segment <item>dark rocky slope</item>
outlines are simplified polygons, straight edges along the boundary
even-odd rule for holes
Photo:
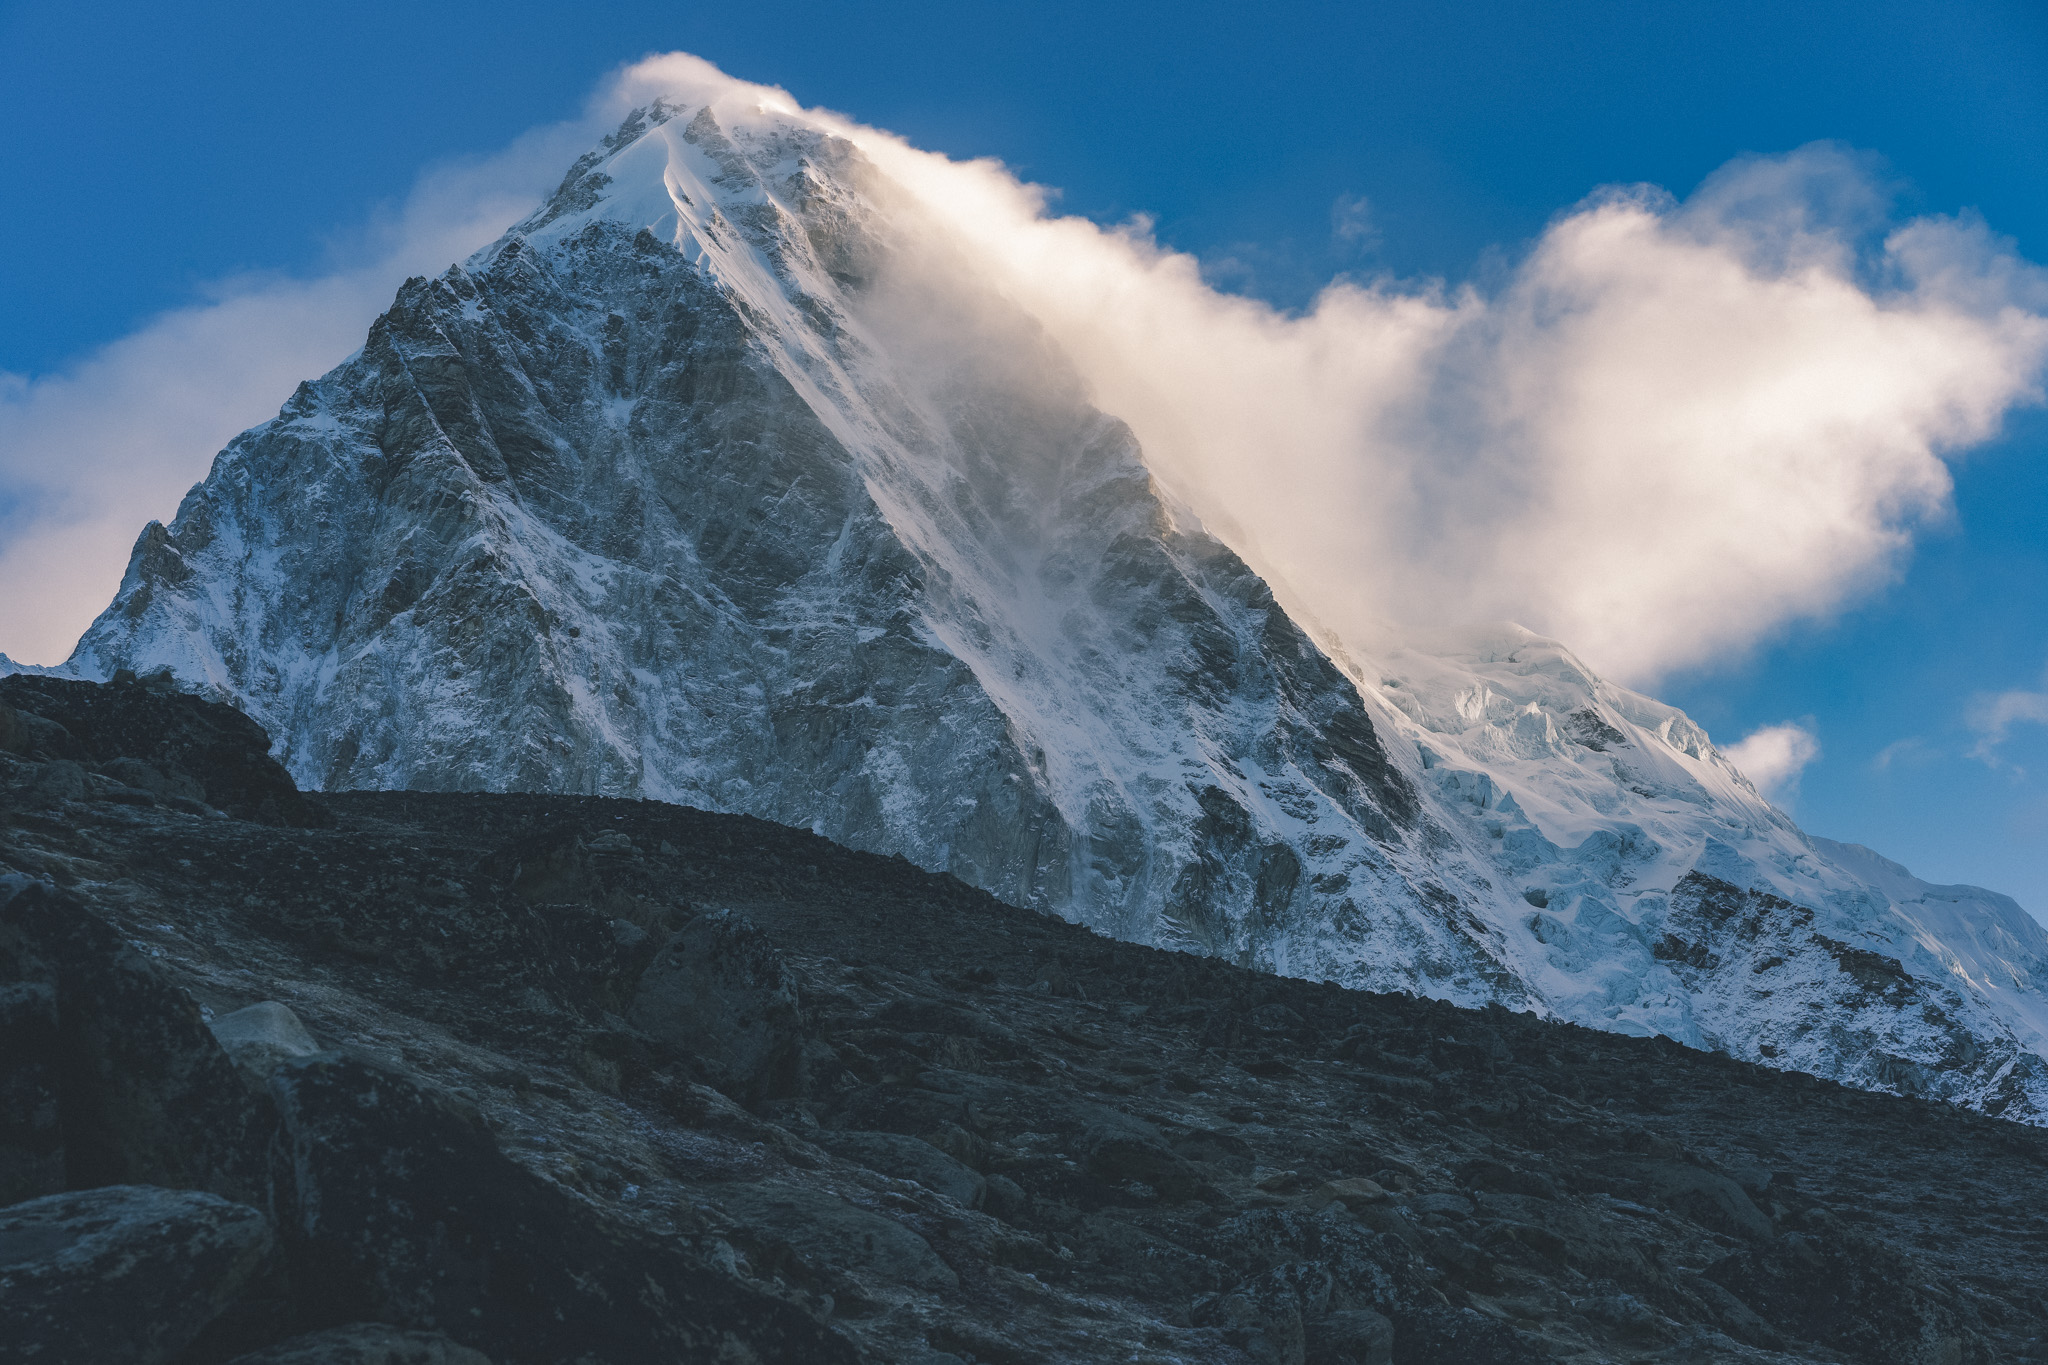
[[[2046,1358],[2048,1133],[1675,1047],[1401,996],[1360,994],[1106,940],[910,867],[750,818],[602,798],[397,794],[285,797],[232,714],[130,682],[0,682],[0,1358],[54,1362],[900,1361],[1481,1362],[1534,1360],[1964,1362]]]

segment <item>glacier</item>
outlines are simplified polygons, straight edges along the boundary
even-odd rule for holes
[[[358,352],[226,448],[169,524],[144,529],[116,596],[61,671],[88,679],[168,669],[184,686],[235,702],[271,730],[279,757],[305,787],[560,791],[635,796],[757,815],[911,861],[1118,937],[1208,953],[1274,972],[1523,1010],[2048,1123],[2048,934],[2010,899],[1977,888],[1930,886],[1868,850],[1805,835],[1678,710],[1600,679],[1560,644],[1503,624],[1352,645],[1291,616],[1266,582],[1152,476],[1135,441],[1025,311],[986,284],[948,235],[853,145],[804,114],[738,93],[644,105],[571,169],[549,202],[464,264],[406,283]]]

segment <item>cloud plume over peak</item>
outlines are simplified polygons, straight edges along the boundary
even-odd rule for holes
[[[44,607],[0,604],[0,649],[51,659],[109,595],[128,541],[147,515],[161,516],[224,440],[345,353],[398,278],[457,259],[544,190],[538,147],[562,167],[602,124],[655,97],[712,105],[723,119],[799,118],[848,136],[959,240],[980,273],[1037,318],[1073,359],[1103,407],[1131,423],[1162,481],[1251,560],[1315,628],[1362,647],[1403,624],[1512,619],[1565,642],[1594,665],[1635,683],[1740,651],[1793,622],[1824,615],[1897,572],[1920,524],[1948,515],[1948,458],[1994,433],[2008,408],[2036,398],[2048,344],[2048,277],[1975,222],[1935,217],[1889,224],[1881,179],[1865,159],[1830,145],[1733,163],[1683,201],[1644,186],[1604,190],[1559,216],[1499,282],[1485,291],[1431,283],[1334,281],[1307,311],[1290,313],[1209,287],[1198,260],[1161,245],[1141,222],[1112,228],[1050,212],[1050,195],[990,161],[954,162],[676,53],[628,66],[592,99],[590,118],[467,173],[468,207],[416,196],[419,231],[400,233],[374,263],[317,280],[259,287],[161,321],[63,376],[0,383],[0,571],[12,585],[49,579]],[[1365,200],[1344,201],[1332,231],[1370,230]],[[145,432],[159,405],[191,417]]]
[[[1106,408],[1133,423],[1160,475],[1328,631],[1363,644],[1401,624],[1510,618],[1565,642],[1602,669],[1637,683],[1741,651],[1792,622],[1824,615],[1897,572],[1917,526],[1949,514],[1949,457],[1993,435],[2011,406],[2036,400],[2048,342],[2043,273],[1971,221],[1919,218],[1866,242],[1884,198],[1867,162],[1831,145],[1731,164],[1684,202],[1646,186],[1602,191],[1555,221],[1496,291],[1340,280],[1299,316],[1206,288],[1194,259],[1163,248],[1142,231],[1046,217],[1042,197],[989,164],[955,165],[869,134],[867,147],[978,244],[994,271],[1076,356]]]

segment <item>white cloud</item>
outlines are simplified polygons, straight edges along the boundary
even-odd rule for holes
[[[1802,771],[1821,756],[1821,748],[1810,722],[1788,722],[1758,729],[1734,745],[1722,749],[1722,754],[1738,768],[1767,799],[1782,807],[1789,807],[1796,798]]]
[[[1856,208],[1874,195],[1866,169],[1829,147],[1733,165],[1683,204],[1648,188],[1604,193],[1557,220],[1495,295],[1408,285],[1335,283],[1300,317],[1206,289],[1193,259],[1160,248],[1147,234],[1043,216],[1040,197],[990,164],[953,165],[868,134],[868,148],[980,246],[993,270],[1077,357],[1105,407],[1133,423],[1156,470],[1325,630],[1367,645],[1386,624],[1510,618],[1564,641],[1598,667],[1639,684],[1677,667],[1728,657],[1796,619],[1821,616],[1895,573],[1918,525],[1949,513],[1948,455],[1992,435],[2009,406],[2035,399],[2048,340],[2043,274],[1971,222],[1916,219],[1859,256]]]
[[[1132,423],[1162,479],[1253,562],[1317,629],[1366,646],[1388,625],[1510,618],[1565,641],[1597,667],[1642,684],[1673,668],[1728,657],[1797,619],[1822,616],[1897,572],[1920,524],[1949,515],[1949,457],[1994,433],[2006,409],[2035,398],[2048,342],[2048,277],[1974,222],[1923,217],[1870,239],[1884,205],[1868,166],[1828,146],[1732,164],[1683,203],[1647,187],[1602,192],[1557,219],[1499,289],[1487,294],[1422,283],[1334,283],[1301,315],[1211,289],[1194,258],[1162,248],[1142,222],[1115,229],[1048,213],[1048,195],[988,161],[956,163],[822,110],[802,115],[851,138],[962,240],[987,279],[1036,316],[1073,357],[1104,407]],[[1,647],[50,658],[109,595],[128,541],[145,515],[162,515],[211,450],[348,349],[401,274],[445,265],[513,213],[469,213],[466,233],[406,235],[377,267],[240,295],[159,322],[68,375],[0,392],[0,498],[31,496],[0,559],[0,582],[39,583],[45,606],[0,605]],[[631,66],[592,102],[597,120],[656,95],[715,101],[736,118],[757,106],[800,112],[787,93],[732,81],[697,59],[674,53]],[[527,199],[573,156],[568,149],[548,169],[477,175],[475,193]]]
[[[1969,754],[1993,767],[2007,766],[1997,752],[2008,740],[2014,727],[2025,723],[2048,725],[2048,691],[2011,690],[1978,696],[1969,707],[1966,719],[1977,738]]]

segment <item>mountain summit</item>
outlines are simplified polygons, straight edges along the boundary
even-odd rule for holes
[[[232,700],[269,729],[290,772],[307,787],[551,791],[636,796],[764,817],[913,862],[1121,938],[1203,952],[1287,975],[1508,1005],[2040,1121],[2048,1120],[2048,936],[2010,900],[1971,888],[1930,887],[1867,851],[1807,837],[1762,799],[1682,713],[1601,681],[1560,646],[1509,626],[1359,656],[1302,629],[1243,561],[1155,483],[1128,428],[1094,407],[1082,379],[1031,318],[991,288],[942,229],[850,142],[807,116],[733,97],[647,104],[574,166],[547,204],[462,266],[406,284],[358,353],[228,446],[170,525],[145,529],[115,601],[83,638],[66,671],[91,679],[168,668],[184,685]]]

